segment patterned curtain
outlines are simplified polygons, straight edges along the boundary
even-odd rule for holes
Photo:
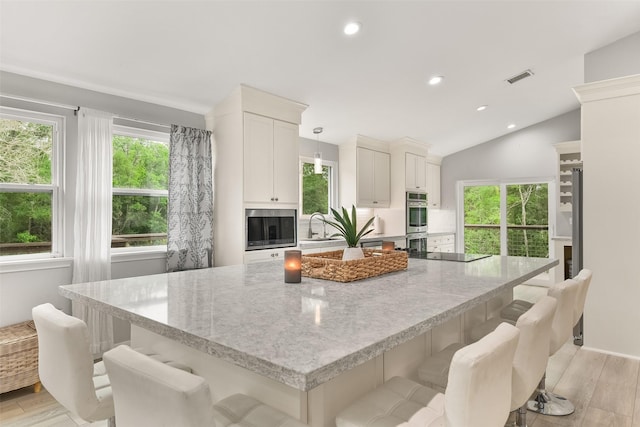
[[[211,132],[172,124],[170,137],[168,205],[168,234],[167,271],[175,271],[211,267],[213,254],[213,192]]]

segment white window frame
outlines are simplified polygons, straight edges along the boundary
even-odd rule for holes
[[[165,143],[169,147],[170,139],[170,134],[156,131],[116,124],[114,124],[112,134],[155,141]],[[118,195],[160,197],[168,197],[168,190],[145,189],[129,188],[120,188],[112,187],[112,197]],[[117,254],[144,252],[162,252],[166,253],[167,249],[167,245],[152,245],[148,246],[138,246],[119,248],[111,248],[112,254],[119,255]]]
[[[322,161],[322,165],[330,167],[328,192],[329,190],[329,210],[328,215],[331,215],[331,208],[335,209],[338,205],[338,162],[324,159]],[[300,219],[310,219],[311,215],[309,214],[303,214],[303,178],[302,174],[303,168],[303,163],[307,163],[314,164],[314,158],[304,156],[300,156],[299,161],[299,216]]]
[[[12,120],[25,121],[47,125],[51,125],[53,129],[52,140],[51,167],[51,184],[34,184],[0,183],[0,191],[5,192],[36,193],[51,193],[52,197],[51,210],[51,252],[45,252],[33,254],[10,255],[0,256],[0,261],[13,261],[50,258],[59,258],[63,256],[64,248],[64,202],[62,198],[64,185],[64,154],[63,149],[65,138],[65,120],[63,116],[0,106],[0,118]]]

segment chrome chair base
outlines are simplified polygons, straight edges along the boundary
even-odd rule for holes
[[[527,427],[527,419],[526,421],[527,408],[525,404],[523,406],[511,412],[507,421],[504,427]]]
[[[572,414],[575,410],[574,406],[568,399],[543,390],[538,392],[533,400],[528,401],[527,405],[527,409],[540,414],[554,416],[564,416]]]

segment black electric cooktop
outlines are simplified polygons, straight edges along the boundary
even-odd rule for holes
[[[475,254],[457,253],[435,252],[427,252],[409,251],[409,257],[412,258],[424,259],[433,260],[439,260],[459,262],[469,262],[492,256],[487,254]]]

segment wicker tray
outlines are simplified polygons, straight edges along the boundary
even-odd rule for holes
[[[350,282],[377,276],[395,271],[406,270],[408,263],[408,256],[406,252],[402,251],[388,251],[373,249],[362,249],[365,255],[365,259],[342,261],[342,250],[319,253],[308,254],[302,256],[302,276],[330,280],[340,282]]]

